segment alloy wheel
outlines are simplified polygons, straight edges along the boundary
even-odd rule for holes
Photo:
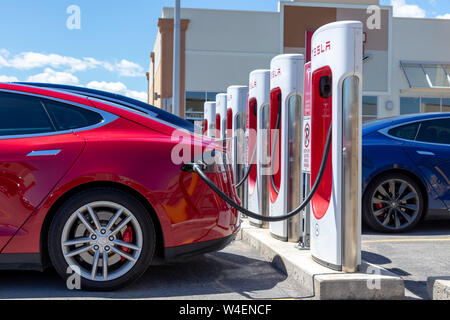
[[[133,268],[141,253],[143,244],[143,233],[138,221],[131,211],[123,206],[112,201],[96,201],[84,205],[71,214],[64,226],[61,237],[61,245],[64,258],[68,264],[74,271],[78,269],[81,276],[86,279],[97,281],[108,281],[121,277]]]
[[[389,179],[380,183],[373,193],[371,200],[370,206],[372,214],[379,224],[388,229],[393,230],[397,230],[406,228],[415,221],[419,212],[419,198],[417,190],[407,181],[400,179]]]

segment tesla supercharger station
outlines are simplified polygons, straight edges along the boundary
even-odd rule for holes
[[[215,126],[216,116],[216,103],[214,102],[208,101],[204,103],[204,117],[203,130],[203,134],[210,137],[215,137],[216,125]]]
[[[330,124],[332,124],[332,143],[323,178],[318,189],[311,202],[311,253],[314,260],[330,268],[347,272],[356,272],[361,261],[360,239],[361,199],[361,126],[362,84],[362,22],[344,21],[328,24],[318,29],[314,34],[312,41],[312,79],[311,138],[311,185],[315,182],[322,158]]]
[[[274,57],[271,62],[270,87],[270,160],[269,189],[269,208],[270,216],[281,216],[294,209],[300,204],[302,183],[301,164],[302,109],[304,61],[304,56],[299,54],[285,54]],[[288,220],[270,223],[270,231],[273,237],[283,241],[298,242],[300,234],[300,219],[298,215]]]
[[[246,154],[247,144],[245,140],[246,111],[247,107],[248,86],[235,86],[227,87],[227,138],[229,143],[227,149],[231,152],[230,157],[233,165],[234,183],[241,181],[245,174],[246,166]],[[241,187],[237,189],[238,195],[241,201],[243,207],[247,208],[247,181],[245,181]]]
[[[216,138],[222,140],[226,138],[226,130],[227,126],[226,122],[227,118],[227,94],[225,93],[220,93],[216,95],[216,121],[215,119],[216,127]]]
[[[268,193],[268,184],[267,167],[269,156],[268,140],[269,118],[270,84],[270,70],[255,70],[250,73],[249,78],[249,89],[247,113],[247,128],[246,132],[248,144],[247,160],[249,165],[252,160],[253,153],[256,152],[253,161],[253,166],[248,178],[248,209],[266,216],[269,214]],[[267,228],[269,223],[260,221],[249,217],[249,221],[252,225]]]

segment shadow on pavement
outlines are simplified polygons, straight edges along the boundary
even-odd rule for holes
[[[361,259],[369,263],[378,265],[382,265],[391,263],[392,261],[386,257],[372,252],[364,251],[364,249],[361,253]]]
[[[287,278],[278,272],[267,262],[237,254],[229,253],[221,251],[197,257],[181,263],[177,262],[167,265],[151,266],[145,274],[136,282],[126,288],[113,292],[89,292],[77,290],[68,290],[64,282],[59,276],[54,269],[49,269],[42,273],[31,271],[0,271],[0,298],[41,298],[104,298],[127,299],[160,298],[178,298],[187,299],[191,296],[207,295],[236,293],[246,298],[258,298],[258,291],[270,290]]]

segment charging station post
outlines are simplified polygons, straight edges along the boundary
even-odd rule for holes
[[[252,167],[248,177],[248,209],[255,212],[258,212],[265,216],[269,216],[268,199],[268,177],[265,173],[268,156],[268,140],[269,118],[269,112],[270,70],[253,70],[249,76],[249,90],[247,116],[247,129],[246,134],[248,137],[248,165],[253,160]],[[269,223],[255,219],[249,217],[249,221],[253,226],[267,228]]]
[[[216,132],[216,123],[215,125],[216,117],[216,103],[211,101],[206,101],[204,104],[204,115],[203,130],[203,134],[209,137],[215,137]]]
[[[252,218],[269,222],[270,234],[277,239],[297,242],[299,238],[299,214],[310,202],[311,208],[311,254],[314,261],[333,269],[346,272],[357,272],[361,263],[361,201],[362,99],[362,23],[358,21],[342,21],[323,26],[313,34],[311,56],[311,149],[310,154],[311,190],[300,204],[301,188],[303,184],[301,146],[302,139],[304,62],[303,55],[290,54],[278,56],[271,60],[270,83],[269,126],[270,131],[269,216],[254,212],[239,204],[226,194],[205,175],[202,162],[186,163],[184,168],[198,173],[202,180],[233,208]],[[239,135],[243,135],[243,124],[247,87],[232,86],[227,89],[227,135],[232,141],[231,149],[236,181],[241,184],[243,173],[239,167],[238,152],[245,153],[245,148],[239,148],[237,141]]]
[[[227,94],[225,93],[220,93],[216,95],[216,121],[215,119],[216,127],[216,139],[224,140],[226,137],[226,130],[227,126],[226,122],[227,108]]]
[[[315,182],[321,161],[328,130],[332,125],[332,145],[321,183],[311,202],[312,213],[311,218],[311,253],[314,260],[330,268],[347,272],[356,272],[361,262],[360,230],[361,226],[361,122],[362,88],[362,23],[357,21],[343,21],[325,25],[315,32],[312,39],[312,67],[311,150],[311,183]]]
[[[246,166],[246,151],[245,134],[248,87],[246,86],[233,85],[227,88],[227,139],[229,138],[230,143],[228,149],[231,153],[231,159],[233,166],[234,183],[241,181],[245,174]],[[247,206],[247,181],[245,181],[242,187],[237,190],[238,195],[245,209]]]
[[[269,188],[269,206],[270,216],[282,216],[295,208],[300,204],[301,198],[302,177],[300,168],[301,160],[301,150],[303,95],[304,56],[300,54],[284,54],[274,57],[271,62],[270,87],[270,162],[271,168]],[[270,231],[272,236],[283,241],[299,242],[300,232],[300,220],[298,215],[285,221],[270,222]]]

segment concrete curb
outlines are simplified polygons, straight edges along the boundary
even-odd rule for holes
[[[318,264],[312,260],[309,250],[302,251],[295,248],[295,244],[279,241],[271,237],[268,230],[253,227],[244,219],[241,228],[241,232],[237,239],[240,239],[256,249],[265,260],[272,263],[275,267],[306,289],[312,299],[325,300],[348,299],[355,299],[368,300],[372,299],[389,300],[396,299],[394,300],[404,299],[405,291],[403,280],[398,276],[378,266],[363,262],[360,273],[348,274],[332,270]]]
[[[450,277],[429,277],[427,280],[427,286],[428,290],[429,298],[433,300],[450,300]]]

